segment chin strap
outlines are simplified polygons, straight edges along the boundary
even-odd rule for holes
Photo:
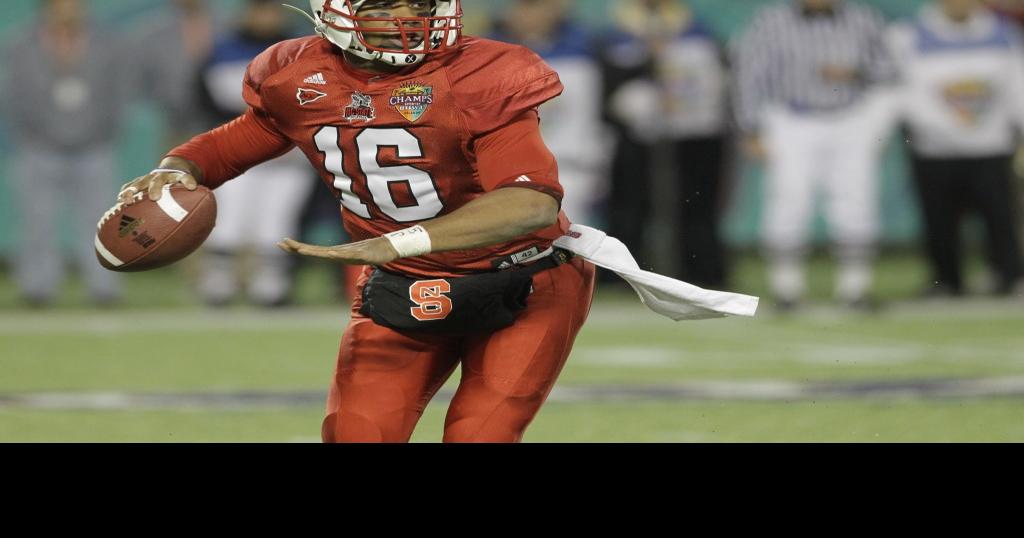
[[[282,4],[282,6],[286,8],[301,14],[311,22],[314,26],[315,32],[322,35],[326,29],[326,25],[324,23],[302,9],[288,4]]]

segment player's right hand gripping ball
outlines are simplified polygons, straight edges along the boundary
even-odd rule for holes
[[[193,192],[178,183],[165,186],[159,201],[151,201],[144,192],[136,193],[130,204],[117,204],[107,212],[99,222],[95,243],[95,248],[98,260],[107,269],[120,272],[134,272],[148,270],[172,264],[186,257],[197,249],[208,237],[215,225],[217,208],[213,192],[201,185]]]

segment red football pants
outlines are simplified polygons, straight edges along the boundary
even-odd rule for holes
[[[342,339],[334,380],[330,389],[322,432],[323,442],[407,442],[428,402],[461,363],[461,380],[446,415],[443,442],[519,442],[526,429],[546,399],[566,361],[577,334],[588,316],[593,295],[595,267],[578,257],[565,265],[536,274],[528,305],[512,326],[495,332],[461,336],[405,334],[378,325],[358,312],[362,301],[354,300],[352,320]],[[369,275],[366,271],[360,279],[360,290]]]

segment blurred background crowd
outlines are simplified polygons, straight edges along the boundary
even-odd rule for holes
[[[879,306],[873,290],[878,255],[895,249],[917,253],[929,269],[912,293],[924,297],[955,297],[976,292],[1020,300],[1023,160],[1019,149],[1024,128],[1024,0],[483,0],[465,2],[467,33],[522,44],[539,53],[561,76],[566,92],[542,109],[544,137],[558,159],[566,196],[563,207],[572,221],[595,226],[624,241],[644,266],[704,287],[732,290],[736,254],[756,255],[764,264],[765,291],[778,310],[789,311],[807,303],[807,258],[813,252],[826,253],[834,265],[833,297],[843,307],[871,311]],[[94,225],[124,182],[151,169],[165,150],[244,111],[240,85],[247,62],[275,41],[310,33],[309,24],[273,0],[19,0],[4,3],[0,134],[0,277],[11,280],[20,304],[42,307],[53,303],[70,268],[76,267],[94,304],[115,306],[123,294],[118,275],[101,269],[93,254]],[[194,263],[194,291],[211,307],[244,301],[271,308],[293,301],[295,266],[273,246],[286,235],[326,244],[344,241],[334,200],[301,155],[285,155],[218,189],[218,226]],[[964,259],[979,252],[986,268],[979,287],[965,276]],[[338,295],[345,289],[346,271],[337,268]]]

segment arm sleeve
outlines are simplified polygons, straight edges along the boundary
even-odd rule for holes
[[[749,29],[733,43],[732,57],[735,73],[735,79],[733,103],[735,119],[740,130],[746,133],[752,133],[758,130],[762,105],[771,98],[771,72],[773,49],[772,29],[767,17],[761,16],[754,21]]]
[[[486,192],[509,187],[527,188],[539,191],[554,197],[560,204],[564,193],[558,181],[558,170],[556,160],[545,144],[541,136],[538,113],[534,110],[528,110],[503,127],[476,138],[473,146],[475,150],[480,180]]]
[[[1024,35],[1020,32],[1013,32],[1011,52],[1012,62],[1011,72],[1009,74],[1009,91],[1005,93],[1010,101],[1009,106],[1017,127],[1019,134],[1024,135]]]
[[[9,41],[4,46],[3,55],[0,59],[4,67],[0,72],[0,110],[9,123],[6,127],[9,133],[15,136],[23,136],[27,134],[37,132],[33,120],[33,106],[23,106],[27,103],[34,103],[36,98],[27,84],[19,84],[18,80],[27,76],[31,67],[26,59],[25,49],[28,45],[25,37]]]
[[[869,24],[869,38],[867,42],[868,49],[865,60],[866,64],[865,69],[866,77],[869,83],[887,85],[891,85],[897,82],[899,73],[895,58],[887,34],[887,25],[885,20],[879,13],[871,11],[868,18]]]
[[[894,75],[893,84],[880,86],[880,93],[887,106],[890,121],[894,124],[899,124],[905,120],[908,104],[912,98],[908,76],[912,54],[913,31],[907,24],[897,23],[888,28],[885,35],[885,41],[892,58],[894,69]]]
[[[186,159],[196,164],[203,173],[202,184],[212,189],[240,175],[253,166],[285,154],[293,148],[294,144],[283,134],[275,128],[269,119],[251,107],[243,115],[228,123],[211,131],[201,134],[171,151],[168,155]]]

